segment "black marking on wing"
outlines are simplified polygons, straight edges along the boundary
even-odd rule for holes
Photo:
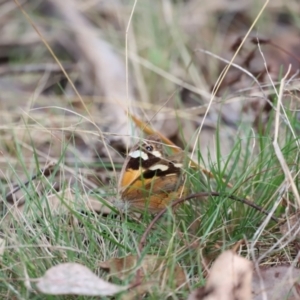
[[[130,152],[138,151],[138,150],[142,151],[148,155],[148,159],[145,159],[145,160],[140,157],[132,158],[131,156],[129,159],[126,168],[137,170],[141,167],[145,169],[147,169],[161,160],[161,158],[156,156],[152,154],[153,151],[157,151],[161,153],[163,155],[164,153],[160,138],[156,135],[151,135],[153,136],[148,136],[148,141],[143,143],[138,143],[132,148]],[[150,147],[151,145],[151,150],[147,150],[149,146]]]
[[[163,171],[159,169],[155,170],[145,170],[147,171],[143,172],[142,177],[146,179],[152,178],[155,176],[160,177],[165,176],[171,174],[179,174],[181,171],[181,169],[177,167],[171,162],[169,162],[168,165],[168,169]]]
[[[140,157],[134,158],[130,158],[127,165],[127,168],[135,170],[137,170],[141,167],[145,169],[146,169],[159,162],[162,159],[159,157],[157,157],[148,152],[147,151],[148,159],[144,160]]]

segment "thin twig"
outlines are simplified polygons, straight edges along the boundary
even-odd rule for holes
[[[232,200],[240,202],[253,208],[268,216],[270,215],[269,211],[266,210],[252,202],[245,199],[240,198],[236,196],[232,195],[223,194],[218,192],[203,192],[199,193],[193,194],[183,198],[178,199],[175,201],[169,206],[165,208],[157,214],[148,226],[143,235],[140,241],[138,246],[139,252],[141,252],[144,246],[147,237],[150,231],[153,227],[156,222],[165,214],[167,210],[174,207],[183,202],[196,198],[211,196],[216,197],[220,196],[227,197]],[[279,219],[271,215],[270,218],[277,223],[281,222],[280,221]]]
[[[178,199],[175,201],[169,206],[165,208],[156,215],[146,229],[140,240],[139,244],[138,245],[138,256],[140,256],[146,242],[147,236],[148,236],[150,231],[158,220],[169,210],[167,209],[173,208],[179,204],[186,201],[196,198],[211,196],[218,197],[218,196],[222,196],[227,197],[235,201],[237,201],[247,205],[255,209],[268,216],[274,221],[279,224],[281,220],[273,216],[270,213],[254,203],[245,199],[240,198],[233,195],[229,195],[223,194],[216,192],[202,192],[200,193],[193,194],[183,198]],[[142,268],[138,268],[133,285],[137,285],[141,283],[142,272]]]

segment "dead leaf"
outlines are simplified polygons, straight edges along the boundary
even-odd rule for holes
[[[122,300],[134,300],[139,299],[139,296],[144,295],[151,290],[152,287],[153,289],[153,282],[149,281],[151,282],[146,282],[139,285],[122,294],[121,299]]]
[[[105,296],[114,295],[128,289],[128,286],[121,286],[109,283],[103,280],[94,274],[91,270],[84,266],[76,263],[65,263],[53,267],[46,271],[45,275],[38,279],[37,286],[38,291],[44,294],[59,295],[75,295],[98,296]]]
[[[189,295],[188,300],[201,300],[199,299],[208,300],[251,300],[252,263],[246,259],[237,255],[231,251],[226,251],[219,256],[213,265],[210,271],[206,286],[203,288],[198,289],[194,291]]]
[[[261,268],[255,271],[253,277],[252,287],[253,293],[253,300],[270,299],[274,300],[289,299],[293,299],[287,296],[297,295],[296,299],[299,299],[299,295],[297,292],[297,288],[296,283],[299,282],[300,274],[300,270],[288,265],[286,266],[275,266],[267,268]]]
[[[139,264],[139,258],[134,255],[130,255],[125,257],[119,258],[113,258],[105,262],[99,264],[100,267],[108,270],[111,276],[114,276],[122,280],[126,279],[129,275],[136,271],[139,266],[143,272],[143,276],[147,278],[147,280],[161,281],[165,278],[174,278],[177,287],[186,284],[187,280],[185,273],[181,266],[178,264],[173,268],[167,265],[166,259],[162,257],[158,257],[154,255],[146,255]]]

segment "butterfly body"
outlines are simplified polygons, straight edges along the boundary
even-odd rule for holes
[[[182,197],[185,193],[183,172],[182,168],[183,152],[170,156],[166,156],[163,150],[162,142],[158,136],[154,135],[148,137],[145,141],[137,143],[129,152],[122,169],[119,184],[119,193],[122,200],[127,203],[131,209],[140,211],[147,210],[152,213],[156,213],[160,211],[170,204],[174,200]]]

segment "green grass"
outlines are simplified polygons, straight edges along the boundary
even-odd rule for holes
[[[99,143],[90,143],[95,137],[100,138],[96,128],[84,127],[85,120],[68,112],[53,107],[50,111],[41,111],[41,117],[33,114],[33,119],[22,118],[16,121],[12,118],[8,124],[3,125],[3,134],[0,138],[1,149],[6,155],[8,170],[2,169],[1,193],[2,197],[0,222],[1,236],[6,242],[6,248],[0,260],[0,299],[92,299],[92,297],[58,296],[42,295],[28,289],[24,282],[28,278],[32,279],[41,277],[52,266],[65,262],[75,262],[85,265],[102,278],[120,284],[130,283],[134,278],[134,272],[125,281],[112,277],[99,267],[99,263],[118,256],[137,255],[139,242],[154,216],[145,212],[139,219],[130,213],[121,214],[113,205],[111,213],[103,215],[84,208],[86,197],[95,198],[102,202],[114,200],[117,196],[115,191],[117,180],[112,171],[113,167],[105,151],[99,153]],[[235,133],[228,132],[220,115],[211,138],[215,145],[204,154],[200,139],[193,159],[211,172],[211,177],[196,169],[184,167],[191,193],[215,191],[221,194],[217,197],[196,198],[185,203],[174,213],[168,211],[155,225],[149,234],[141,255],[155,255],[166,258],[166,265],[173,271],[178,262],[186,272],[189,283],[185,288],[175,289],[176,274],[167,278],[165,288],[160,288],[161,279],[155,282],[153,290],[145,299],[187,299],[190,291],[205,284],[204,269],[224,250],[233,248],[242,239],[246,243],[239,248],[241,255],[255,260],[262,254],[266,255],[260,263],[276,264],[291,261],[295,258],[295,250],[290,243],[282,249],[269,250],[282,236],[276,223],[272,221],[262,227],[266,217],[263,213],[229,198],[230,194],[252,201],[270,212],[279,198],[289,202],[289,214],[297,210],[295,195],[287,188],[284,173],[273,148],[275,111],[271,111],[266,122],[262,121],[255,126],[249,122],[236,123]],[[137,42],[136,54],[161,70],[208,93],[209,86],[215,82],[217,63],[210,60],[204,63],[207,73],[203,72],[203,64],[193,52],[198,44],[207,46],[220,36],[219,32],[200,43],[205,30],[194,36],[185,36],[179,24],[169,24],[160,4],[147,1],[139,3],[132,20],[132,30]],[[184,130],[186,124],[194,124],[188,117],[180,119],[180,114],[185,108],[180,92],[180,88],[151,70],[129,62],[133,84],[141,109],[146,102],[150,104],[148,111],[151,116],[157,114],[157,108],[169,98],[170,108],[175,101],[173,112],[178,123],[178,132],[183,141],[183,146],[189,156],[194,131],[187,137]],[[299,171],[299,148],[291,130],[299,135],[299,120],[292,102],[285,104],[287,118],[281,113],[280,136],[280,147],[286,162],[293,176]],[[59,139],[60,154],[54,157],[58,166],[48,178],[41,177],[33,182],[29,180],[51,157],[51,151],[34,136],[34,125],[40,129],[41,134],[49,134],[49,145],[54,147]],[[8,184],[19,184],[25,203],[23,212],[13,214],[5,200]],[[103,33],[122,54],[124,49],[124,31],[120,33],[107,23],[108,30]],[[43,58],[45,49],[38,48],[33,52],[19,56],[19,51],[11,51],[11,63],[35,61],[35,55]],[[55,191],[54,185],[58,182],[62,191],[72,186],[76,205],[71,205],[63,195]],[[95,154],[97,161],[89,160],[76,147],[81,136],[84,146]],[[55,195],[62,204],[62,211],[56,213],[48,202],[50,194]],[[111,145],[107,145],[113,156],[113,163],[118,172],[121,168],[120,155]],[[84,113],[64,98],[58,100],[62,107],[79,114]],[[193,108],[208,101],[195,93],[191,95]],[[273,213],[278,218],[282,217],[287,209],[283,200]],[[58,118],[61,128],[51,128],[47,119]],[[109,184],[99,183],[99,173],[111,178]],[[174,5],[174,15],[179,19],[182,3],[178,1],[178,6]],[[224,134],[232,143],[229,153],[224,145]],[[67,94],[58,81],[56,95]],[[59,138],[50,134],[62,128],[63,133]],[[29,99],[30,108],[39,103],[39,99]],[[105,18],[99,15],[96,24],[106,24]],[[222,96],[226,99],[230,98],[230,91],[224,90]],[[199,124],[201,120],[197,114],[190,117]],[[293,180],[299,190],[299,175]],[[98,106],[93,103],[88,108],[92,111]],[[19,135],[21,128],[25,133],[23,137]],[[47,102],[41,105],[55,105]],[[29,185],[23,185],[28,179]],[[256,256],[252,257],[252,248]],[[212,31],[212,24],[207,24]],[[274,96],[274,104],[278,99]]]
[[[183,205],[174,216],[170,211],[156,224],[148,237],[142,256],[148,254],[166,257],[171,266],[178,262],[183,266],[193,285],[197,286],[202,276],[202,268],[201,257],[214,258],[223,250],[229,249],[240,240],[245,239],[249,246],[258,228],[266,217],[260,212],[230,199],[225,195],[233,194],[241,198],[248,197],[266,209],[271,209],[278,194],[278,188],[285,180],[272,145],[273,128],[266,126],[268,131],[254,136],[252,130],[237,139],[229,155],[223,158],[221,146],[216,135],[216,162],[210,162],[205,165],[214,174],[212,179],[193,169],[186,170],[193,192],[208,191],[220,191],[220,197],[209,197],[205,199],[196,199]],[[25,209],[20,220],[12,216],[8,217],[10,225],[2,220],[1,227],[8,246],[2,258],[1,279],[1,297],[15,297],[19,299],[52,299],[52,297],[36,295],[25,288],[22,280],[28,275],[30,279],[42,276],[51,266],[64,262],[77,262],[87,266],[105,279],[107,274],[97,268],[97,263],[116,257],[120,257],[137,253],[137,245],[152,218],[148,213],[139,220],[134,220],[129,215],[122,218],[116,216],[114,212],[106,216],[100,216],[91,212],[72,208],[69,204],[65,203],[67,210],[62,214],[53,214],[50,206],[42,206],[46,201],[46,196],[38,196],[30,183],[27,187],[23,187],[25,198]],[[281,146],[286,162],[297,172],[297,143],[287,131]],[[281,236],[271,220],[259,238],[260,244],[267,244]],[[162,290],[158,289],[147,299],[155,299],[169,295],[173,283],[170,277],[169,288]],[[46,190],[54,192],[51,185],[55,180],[54,175],[46,180],[41,178]],[[188,289],[171,292],[175,300],[181,295],[186,298]],[[75,197],[82,201],[82,189],[74,188]],[[281,205],[274,214],[278,217],[285,209]],[[23,160],[20,145],[16,145],[20,161]],[[289,121],[291,125],[295,124],[296,116],[291,114]],[[286,260],[290,259],[290,251],[285,251]],[[64,159],[62,154],[59,164],[63,165]],[[267,258],[277,255],[275,250]],[[255,149],[249,146],[255,141]],[[54,299],[69,299],[62,296]],[[199,223],[191,227],[198,218]],[[291,193],[289,201],[294,201]],[[201,154],[199,153],[199,162],[201,164]],[[80,297],[80,299],[89,299],[89,297]],[[274,122],[270,116],[269,123]],[[232,183],[232,187],[228,187],[228,183]],[[195,241],[197,246],[191,246]]]

